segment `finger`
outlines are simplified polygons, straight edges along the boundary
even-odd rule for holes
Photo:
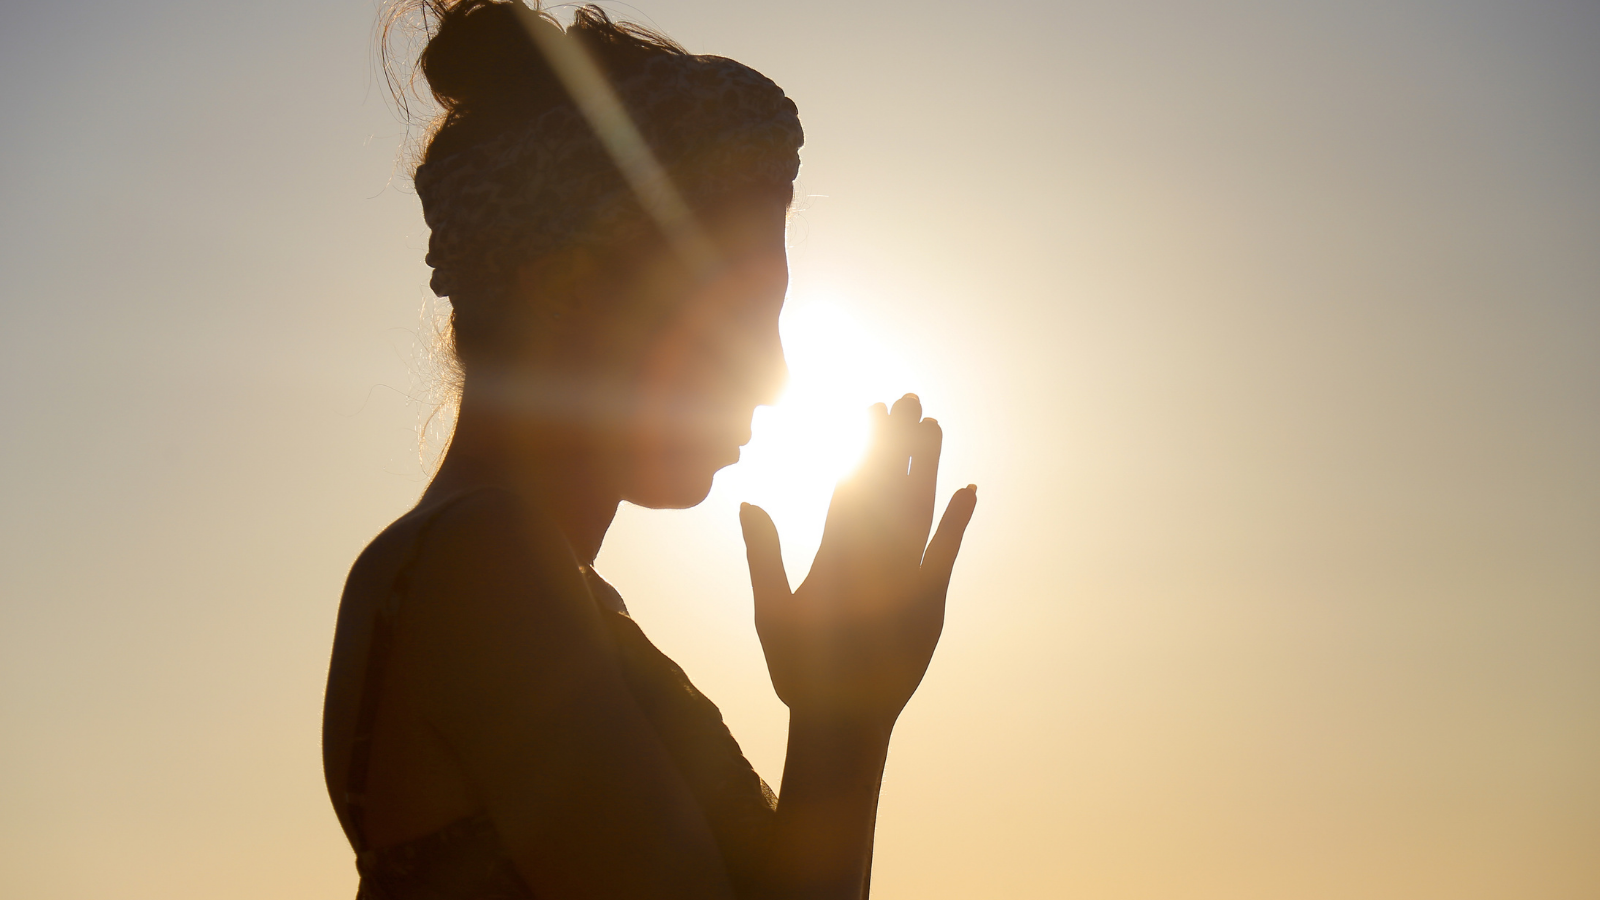
[[[886,462],[893,474],[906,475],[913,450],[913,442],[917,427],[922,418],[922,408],[919,397],[912,393],[908,393],[894,403],[890,411],[888,436],[891,443],[888,449],[888,458]]]
[[[868,442],[863,455],[854,468],[836,483],[825,518],[819,555],[842,541],[848,543],[851,539],[851,520],[856,517],[861,498],[869,492],[869,487],[873,482],[872,472],[887,424],[888,410],[883,403],[875,403],[867,409]]]
[[[791,592],[782,557],[778,532],[769,515],[759,507],[744,502],[740,508],[740,521],[747,552],[747,558],[755,602],[759,605],[789,597]]]
[[[922,419],[922,409],[919,397],[913,393],[908,393],[894,403],[890,412],[891,418],[901,422],[914,424]]]
[[[976,485],[969,485],[954,494],[923,557],[922,574],[926,586],[935,589],[942,596],[947,587],[964,534],[975,508],[976,500]]]
[[[928,534],[933,522],[937,475],[942,443],[942,430],[936,419],[926,418],[917,425],[912,438],[907,503],[918,550],[928,539]]]
[[[907,543],[911,523],[904,517],[907,506],[907,477],[912,448],[912,440],[921,417],[921,405],[918,396],[909,393],[896,401],[881,425],[867,470],[871,493],[864,500],[875,520],[874,531],[878,536],[902,544]],[[926,533],[912,541],[912,552],[920,551]]]
[[[868,410],[868,437],[867,450],[857,471],[856,481],[865,484],[876,482],[880,480],[889,467],[889,452],[893,442],[891,414],[889,409],[884,403],[875,403]]]

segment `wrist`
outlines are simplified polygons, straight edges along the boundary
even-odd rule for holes
[[[791,708],[789,727],[791,735],[803,734],[812,739],[836,747],[868,750],[887,747],[897,717],[892,714],[870,714],[847,710]]]

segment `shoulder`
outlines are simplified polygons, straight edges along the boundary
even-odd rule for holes
[[[540,507],[509,491],[483,488],[421,512],[405,586],[400,625],[412,647],[433,663],[455,672],[487,672],[512,667],[572,665],[576,654],[597,661],[610,656],[608,633],[561,530]]]
[[[484,487],[453,496],[431,506],[420,507],[414,513],[419,516],[423,550],[436,558],[439,547],[465,543],[472,544],[484,553],[512,549],[537,551],[540,558],[567,560],[572,558],[559,527],[541,506],[506,488]]]
[[[584,589],[578,565],[559,527],[542,508],[511,491],[499,488],[481,488],[446,500],[431,507],[419,507],[410,576],[411,589],[424,595],[442,592],[454,598],[468,598],[486,590],[498,596],[528,592],[566,594]]]
[[[541,507],[504,488],[481,488],[415,507],[376,536],[355,561],[346,580],[335,644],[335,669],[363,658],[369,623],[388,600],[397,598],[402,654],[452,657],[489,651],[510,641],[526,650],[531,643],[578,642],[602,648],[609,643],[602,635],[603,625],[575,559],[559,527]]]
[[[526,554],[514,552],[525,547],[544,546],[548,557],[558,555],[551,551],[565,546],[558,529],[538,520],[512,492],[496,488],[482,488],[428,503],[424,502],[399,517],[373,538],[356,558],[347,576],[344,593],[345,605],[370,606],[371,602],[412,580],[417,570],[444,567],[478,570],[485,563],[508,565],[525,560]]]

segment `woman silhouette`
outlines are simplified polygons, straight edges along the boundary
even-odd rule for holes
[[[780,798],[750,768],[714,706],[638,631],[617,594],[590,568],[619,502],[678,509],[703,500],[718,469],[737,460],[757,405],[771,402],[786,374],[776,325],[787,282],[784,234],[802,135],[794,105],[772,81],[729,59],[690,55],[663,37],[585,6],[565,31],[544,13],[504,0],[427,0],[422,11],[431,35],[418,63],[443,110],[414,177],[429,227],[433,290],[451,300],[453,348],[462,376],[459,418],[449,449],[417,506],[376,537],[353,565],[341,603],[324,713],[324,761],[330,796],[358,858],[362,898],[862,898],[867,889],[877,796],[891,728],[923,674],[941,630],[946,584],[976,497],[972,486],[956,493],[930,543],[941,432],[912,395],[873,410],[874,434],[864,463],[836,489],[817,559],[801,587],[790,591],[773,522],[755,506],[741,509],[759,633],[775,689],[791,714]]]

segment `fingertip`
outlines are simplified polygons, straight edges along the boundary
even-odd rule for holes
[[[942,447],[943,435],[942,429],[936,419],[925,418],[913,426],[912,437],[912,451],[914,456],[920,457],[923,464],[937,464],[938,455]]]
[[[949,506],[952,513],[959,518],[964,519],[970,516],[975,508],[977,499],[976,486],[970,484],[964,488],[957,490],[951,498]]]
[[[747,544],[753,548],[757,546],[765,547],[776,544],[779,538],[777,527],[769,515],[760,507],[753,504],[743,503],[741,507],[740,523],[742,532]]]
[[[739,510],[739,516],[741,525],[747,528],[751,526],[759,523],[764,516],[764,511],[758,506],[745,502],[741,502]]]

